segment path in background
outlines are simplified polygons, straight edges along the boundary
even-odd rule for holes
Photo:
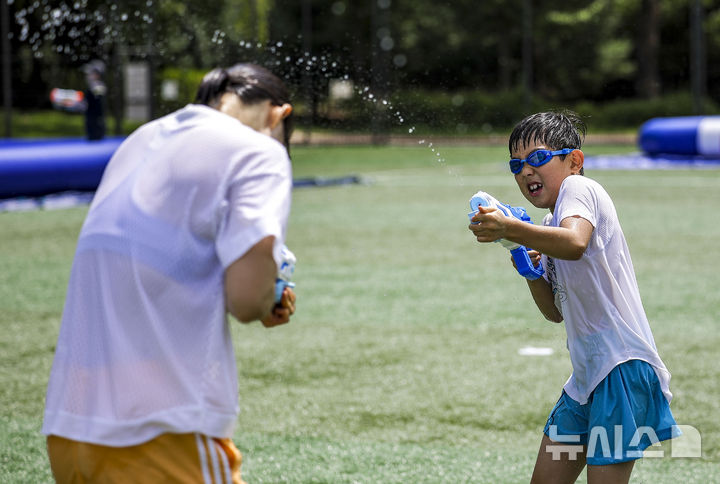
[[[366,145],[373,144],[373,134],[309,132],[298,129],[292,134],[291,144],[312,146],[333,145]],[[507,135],[452,136],[429,136],[425,137],[436,145],[459,146],[473,146],[506,145],[508,141]],[[637,144],[637,134],[618,133],[616,134],[592,134],[587,136],[585,143],[597,145],[620,144]],[[423,136],[419,135],[383,135],[381,144],[396,146],[416,146],[422,144]]]

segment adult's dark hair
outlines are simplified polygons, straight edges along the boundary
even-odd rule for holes
[[[241,63],[228,68],[217,68],[212,70],[205,75],[197,90],[195,102],[214,107],[219,101],[221,96],[228,92],[237,94],[244,103],[250,105],[269,100],[273,105],[280,106],[291,102],[289,92],[282,80],[267,69],[258,65],[249,63]],[[285,137],[284,144],[289,150],[289,141],[292,129],[292,114],[283,120]]]
[[[557,150],[566,148],[581,149],[587,130],[585,123],[577,113],[567,110],[536,113],[526,117],[515,126],[510,136],[508,145],[511,156],[521,145],[529,145],[535,142],[543,143],[553,150]]]

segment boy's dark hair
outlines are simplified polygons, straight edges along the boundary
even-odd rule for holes
[[[551,149],[556,150],[567,148],[581,149],[587,130],[585,123],[577,113],[567,110],[536,113],[526,117],[515,126],[509,138],[509,150],[511,154],[522,144],[528,145],[534,142],[541,142]],[[582,175],[585,170],[581,170]]]
[[[241,63],[228,68],[216,68],[206,74],[197,90],[195,102],[201,104],[211,106],[218,102],[223,93],[230,92],[237,94],[243,103],[251,105],[268,100],[274,105],[281,106],[286,103],[291,103],[289,92],[282,80],[267,69],[258,65],[249,63]],[[285,145],[289,150],[289,140],[292,130],[292,114],[283,120],[284,126]]]

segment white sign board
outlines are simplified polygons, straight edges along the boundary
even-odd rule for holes
[[[130,62],[125,65],[124,73],[125,111],[125,118],[129,120],[138,121],[147,121],[150,117],[150,87],[149,66],[147,62]]]

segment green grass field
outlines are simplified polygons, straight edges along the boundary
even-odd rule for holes
[[[83,113],[69,113],[56,110],[24,111],[15,110],[12,115],[12,135],[16,137],[27,138],[82,137],[86,136],[85,119]],[[122,123],[121,132],[128,135],[142,123],[126,120]],[[115,121],[109,113],[104,117],[108,136],[114,135],[116,130]]]
[[[268,331],[257,324],[233,326],[239,368],[241,413],[234,440],[244,454],[243,475],[249,483],[273,482],[488,483],[528,483],[545,420],[571,370],[562,326],[545,322],[532,303],[524,282],[512,269],[507,252],[497,244],[479,245],[467,229],[468,198],[481,188],[510,203],[526,206],[504,164],[505,147],[436,147],[444,163],[426,145],[415,147],[293,148],[295,176],[361,174],[368,184],[295,190],[288,243],[298,257],[296,273],[298,309],[292,324]],[[632,483],[716,482],[720,473],[720,405],[717,392],[720,307],[720,275],[716,258],[719,233],[720,170],[649,172],[607,171],[586,173],[601,182],[613,197],[630,246],[641,292],[661,355],[672,373],[673,411],[679,424],[695,426],[702,435],[702,458],[649,458],[636,463]],[[52,481],[40,430],[44,398],[74,246],[86,209],[0,213],[0,483],[31,483]],[[528,345],[554,348],[551,356],[520,356],[517,350]],[[632,151],[633,146],[589,147],[587,154]],[[534,220],[539,221],[543,212],[531,209]]]

